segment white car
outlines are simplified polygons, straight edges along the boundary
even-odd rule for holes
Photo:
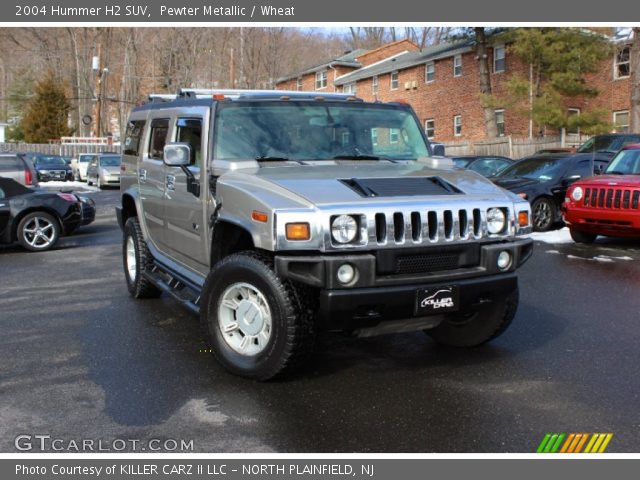
[[[93,153],[89,153],[85,154],[80,154],[77,159],[73,159],[71,166],[72,166],[73,177],[75,181],[85,181],[87,177],[87,169],[90,162],[95,158],[96,158],[97,154]]]

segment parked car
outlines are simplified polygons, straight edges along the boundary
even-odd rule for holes
[[[71,166],[72,162],[73,162],[74,158],[70,156],[61,156],[61,157],[67,165]]]
[[[95,217],[95,205],[92,199],[69,193],[56,193],[38,189],[27,188],[11,178],[0,177],[0,243],[8,244],[17,242],[27,250],[36,251],[44,251],[53,247],[57,242],[60,236],[70,234],[79,227],[92,222]]]
[[[88,185],[92,185],[94,184],[99,188],[109,185],[118,186],[120,185],[120,169],[122,158],[120,154],[106,154],[102,153],[97,155],[88,165],[86,179]]]
[[[596,160],[600,160],[609,162],[620,149],[627,144],[640,143],[640,134],[606,134],[604,135],[597,135],[587,140],[584,144],[579,147],[573,156],[579,156]]]
[[[496,175],[507,167],[514,163],[512,159],[502,156],[484,156],[467,155],[463,156],[451,157],[456,166],[474,171],[486,177],[491,177]]]
[[[547,231],[562,221],[560,208],[563,202],[568,187],[578,179],[591,176],[595,173],[607,167],[608,160],[593,160],[589,157],[578,155],[569,156],[546,154],[525,158],[508,167],[492,180],[498,185],[529,201],[532,208],[532,221],[534,231]]]
[[[640,143],[626,146],[616,155],[602,175],[575,182],[568,190],[563,207],[564,220],[568,226],[573,240],[579,243],[591,243],[600,235],[619,237],[640,237],[640,212],[639,208],[640,198]]]
[[[62,181],[72,180],[71,167],[67,165],[62,157],[57,155],[47,155],[39,154],[39,155],[34,156],[33,164],[37,172],[38,180],[44,182],[53,180]]]
[[[89,163],[98,155],[94,153],[78,154],[78,158],[73,160],[71,166],[74,180],[79,181],[86,181],[87,170]]]
[[[0,176],[12,179],[25,186],[38,186],[37,174],[32,162],[23,155],[16,153],[2,153],[0,156]]]

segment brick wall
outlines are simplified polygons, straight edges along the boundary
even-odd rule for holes
[[[409,40],[406,39],[387,44],[373,50],[371,50],[357,57],[356,60],[364,66],[367,66],[385,59],[405,51],[418,51],[419,47]]]
[[[334,92],[337,91],[333,81],[338,77],[346,74],[355,70],[353,67],[339,66],[333,66],[331,67],[322,68],[318,70],[326,70],[327,74],[327,87],[317,91],[322,92]],[[313,72],[308,74],[302,75],[303,91],[316,91],[315,84],[316,74],[317,73]],[[293,78],[277,84],[275,89],[282,90],[297,90],[297,79]]]
[[[424,127],[425,121],[432,118],[435,122],[435,141],[444,142],[459,140],[480,140],[485,138],[484,117],[479,95],[479,70],[474,51],[462,54],[462,76],[454,77],[452,57],[435,60],[435,81],[425,83],[425,64],[398,71],[399,80],[397,89],[391,90],[389,73],[378,76],[378,93],[374,97],[371,78],[358,81],[356,87],[356,95],[366,101],[403,101],[411,104]],[[587,75],[587,82],[600,91],[596,98],[580,98],[567,100],[566,106],[586,110],[595,107],[606,109],[612,122],[613,111],[630,110],[630,82],[628,78],[613,80],[613,56],[603,61],[597,73]],[[505,59],[505,72],[493,74],[493,49],[488,50],[493,94],[498,99],[506,97],[506,82],[515,74],[528,79],[529,68],[507,51]],[[499,101],[495,108],[504,108],[505,134],[518,138],[527,137],[529,133],[529,124],[526,101],[519,105],[500,105]],[[306,75],[304,79],[304,90],[314,90],[315,75]],[[454,136],[454,118],[458,114],[462,120],[462,135]],[[329,71],[329,85],[325,91],[341,91],[341,87],[333,88],[333,77]],[[295,89],[296,84],[294,80],[277,86],[277,88]],[[400,45],[396,43],[388,50],[382,51],[390,57]],[[374,50],[366,54],[375,53],[368,59],[379,58]],[[547,130],[546,134],[553,135],[559,133]],[[409,89],[405,89],[405,82],[412,85]]]

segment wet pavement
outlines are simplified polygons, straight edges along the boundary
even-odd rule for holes
[[[520,274],[521,303],[515,321],[507,332],[486,347],[464,350],[439,347],[422,333],[356,339],[335,335],[323,336],[310,365],[302,374],[279,382],[259,383],[230,376],[204,351],[197,318],[166,297],[157,300],[137,301],[129,298],[122,275],[121,236],[112,210],[119,194],[115,190],[91,194],[100,205],[96,222],[61,242],[55,251],[33,254],[14,247],[0,247],[0,452],[15,452],[14,439],[19,434],[46,435],[65,440],[166,439],[193,441],[193,451],[222,452],[534,452],[545,432],[613,432],[608,452],[638,452],[640,444],[640,381],[637,374],[640,363],[640,241],[600,240],[593,246],[536,242],[535,254]]]

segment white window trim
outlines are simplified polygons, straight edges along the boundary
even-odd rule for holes
[[[506,120],[504,116],[505,110],[503,109],[497,109],[495,110],[496,118],[496,127],[498,124],[497,119],[497,115],[501,112],[502,116],[503,132],[502,134],[498,133],[499,137],[503,137],[506,136]]]
[[[453,76],[457,78],[462,76],[462,55],[460,54],[456,54],[458,55],[454,55],[453,64]],[[456,63],[459,58],[460,63],[459,64],[460,69],[460,73],[456,75]]]
[[[614,80],[627,79],[627,78],[630,78],[630,73],[628,75],[620,76],[618,74],[618,67],[621,63],[618,62],[618,55],[619,55],[620,51],[616,50],[616,52],[614,53],[614,58],[613,58],[613,78],[614,78]],[[629,67],[630,67],[631,52],[629,52],[629,60],[627,62],[622,62],[622,64],[629,64]],[[625,48],[628,48],[630,50],[630,47],[629,46],[626,46],[621,49],[624,50]],[[630,68],[629,68],[629,72],[630,72]]]
[[[394,91],[399,89],[399,71],[397,70],[390,72],[390,90]],[[397,84],[397,85],[394,89],[393,84],[393,79],[395,73]]]
[[[458,137],[462,136],[462,116],[460,115],[455,115],[453,118],[453,126],[454,136]],[[459,134],[456,130],[457,124],[456,120],[459,119],[460,121],[459,126],[460,124],[460,132]]]
[[[389,130],[389,144],[395,144],[399,143],[400,134],[400,130],[399,129],[391,128]],[[396,137],[395,141],[391,139],[394,135],[392,134],[395,130],[395,137]]]
[[[327,88],[328,84],[328,74],[327,70],[323,70],[315,72],[315,79],[314,87],[315,85],[315,90],[323,90]],[[325,85],[320,87],[318,87],[318,75],[323,75],[323,73],[325,77],[324,81]]]
[[[303,86],[303,77],[301,76],[296,78],[296,87],[297,91],[302,91],[304,87]]]
[[[577,112],[575,113],[579,116],[581,113],[581,109],[577,107],[571,107],[567,108],[568,113],[569,112]],[[572,135],[580,135],[580,127],[578,127],[577,132],[572,132],[566,131],[567,134]]]
[[[379,79],[377,75],[376,75],[372,77],[372,93],[373,95],[377,95],[379,86]]]
[[[349,93],[355,95],[357,91],[357,85],[355,81],[354,82],[350,82],[343,85],[343,93]]]
[[[616,132],[621,133],[619,132],[618,131],[618,127],[619,127],[616,120],[618,115],[625,114],[627,115],[627,123],[625,126],[627,130],[629,129],[630,125],[630,111],[628,110],[622,110],[620,111],[614,111],[613,114],[613,125],[615,130],[616,128]]]
[[[431,140],[434,138],[435,138],[435,119],[431,118],[425,120],[424,125],[425,134],[426,134],[428,139]],[[432,127],[433,133],[432,137],[428,135],[428,131],[427,124],[430,122],[434,123],[433,124],[433,129]]]
[[[435,80],[435,63],[434,61],[430,61],[425,64],[425,83],[433,83]],[[430,65],[433,66],[433,73],[434,77],[432,80],[428,80],[428,70]]]
[[[493,73],[497,74],[500,73],[504,73],[506,70],[506,48],[504,44],[498,44],[500,45],[495,45],[493,49]],[[498,49],[502,49],[503,55],[504,56],[500,59],[503,60],[503,65],[504,65],[502,70],[497,70],[496,68],[496,64],[497,60],[499,60],[496,56],[496,52]]]

